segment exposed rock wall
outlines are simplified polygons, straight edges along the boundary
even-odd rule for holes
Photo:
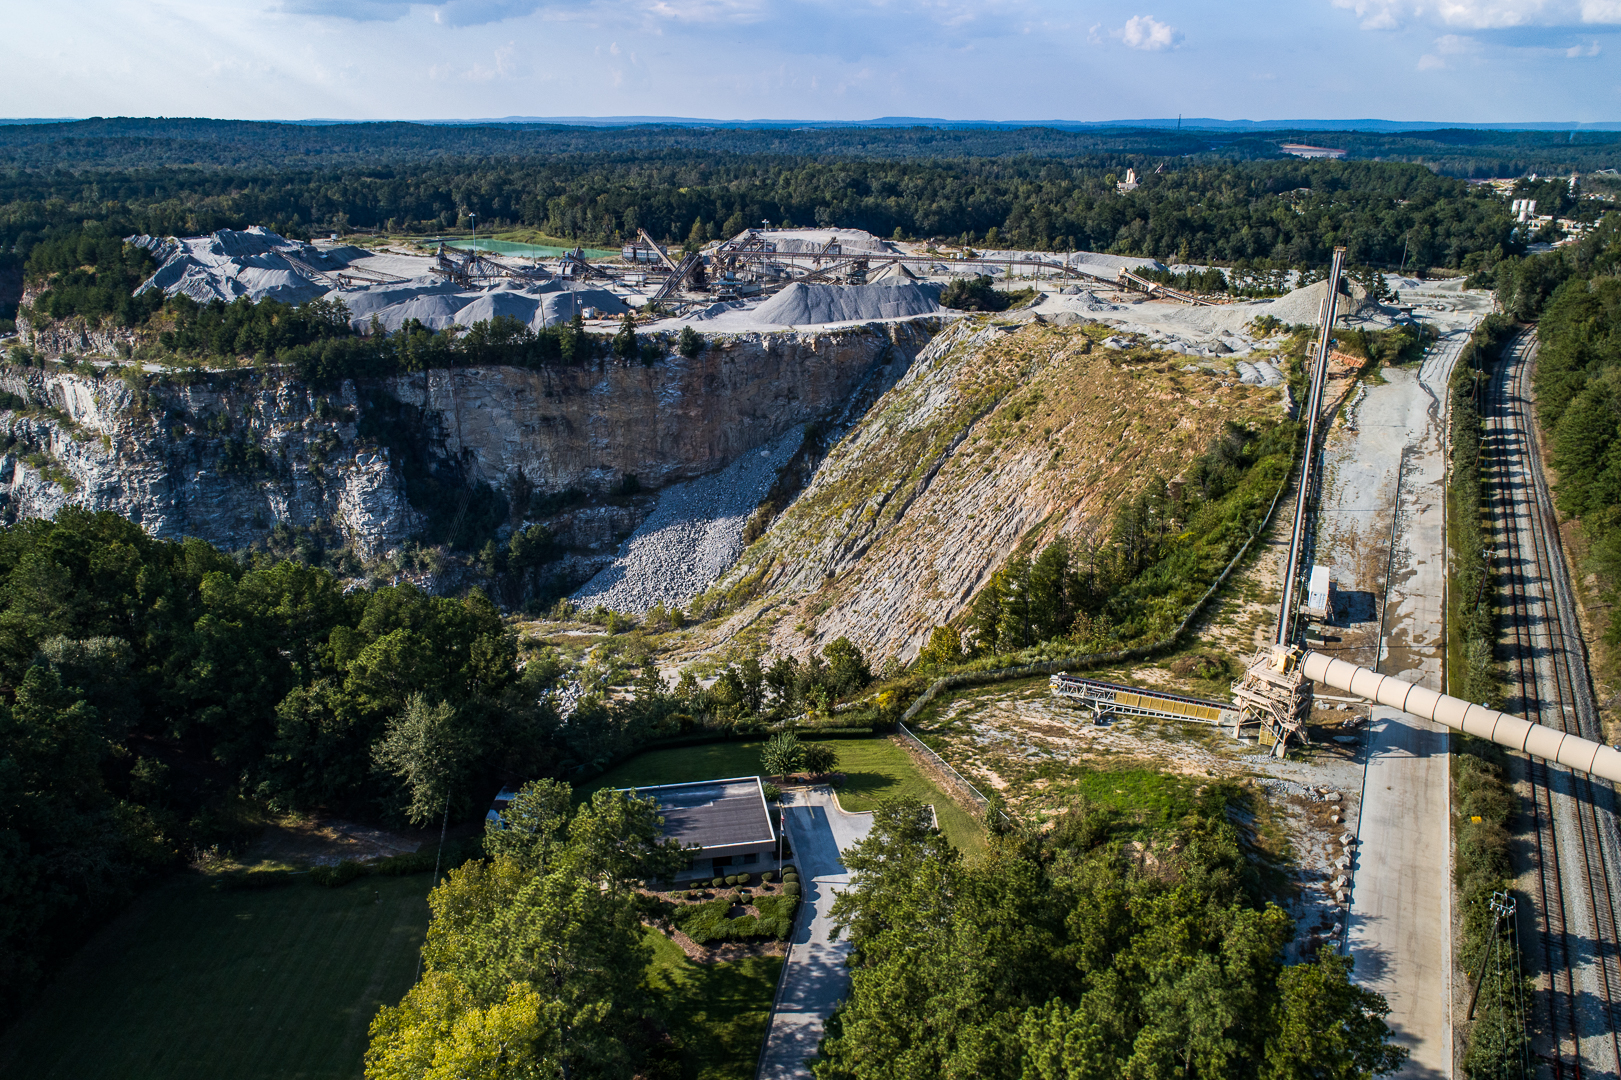
[[[537,490],[607,491],[632,474],[643,488],[657,488],[708,473],[798,425],[823,417],[849,397],[873,367],[897,351],[908,360],[927,344],[936,328],[932,319],[906,324],[883,324],[822,332],[749,333],[715,339],[694,359],[670,356],[651,366],[607,362],[587,367],[531,371],[517,368],[443,369],[391,379],[389,389],[397,399],[437,414],[444,425],[442,437],[449,454],[469,453],[480,476],[494,482],[520,472]]]
[[[365,436],[367,412],[381,392],[409,406],[411,447],[463,482],[486,482],[505,493],[607,492],[633,474],[644,490],[700,475],[800,424],[836,413],[876,365],[916,354],[934,333],[932,322],[817,333],[754,334],[715,341],[696,358],[670,357],[648,366],[606,362],[583,368],[540,371],[500,368],[441,370],[360,386],[348,381],[328,389],[251,371],[168,378],[0,367],[0,388],[28,403],[0,413],[0,496],[7,518],[50,517],[69,504],[120,513],[166,539],[195,535],[226,548],[241,548],[263,537],[276,524],[334,527],[363,557],[388,553],[420,530],[424,517],[410,502],[398,446]],[[588,548],[611,545],[640,521],[649,499],[565,515],[560,533]]]
[[[1280,417],[1281,392],[1179,371],[1171,357],[1135,356],[1100,346],[1103,327],[1015,325],[1003,320],[963,320],[941,332],[827,456],[810,485],[722,579],[719,589],[746,588],[757,596],[723,628],[721,636],[767,651],[806,653],[846,634],[874,658],[915,656],[931,628],[958,617],[991,572],[1019,549],[1032,551],[1060,534],[1105,543],[1115,508],[1155,477],[1173,478],[1207,448],[1226,420],[1258,424]]]

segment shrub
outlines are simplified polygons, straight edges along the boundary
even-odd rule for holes
[[[297,879],[297,875],[293,871],[277,870],[250,870],[243,873],[223,875],[220,880],[221,887],[228,890],[250,891],[283,887],[293,884]]]
[[[730,910],[739,898],[734,894],[699,904],[680,907],[671,914],[672,921],[697,944],[706,944],[711,942],[765,937],[786,938],[791,928],[794,903],[780,898],[761,897],[754,902],[760,916],[748,915],[730,918]]]
[[[737,884],[746,886],[750,884],[752,880],[752,874],[745,872],[737,875]]]
[[[1010,302],[1009,297],[994,289],[992,280],[989,276],[981,275],[971,279],[961,278],[952,280],[941,293],[939,302],[943,306],[960,310],[993,312],[1006,310]]]
[[[814,774],[827,774],[836,770],[838,763],[838,757],[836,752],[832,747],[825,744],[810,744],[805,747],[803,759],[803,766],[807,772]]]
[[[725,883],[728,887],[738,885],[738,879],[737,875],[728,875],[725,879]]]
[[[431,872],[438,861],[438,851],[421,851],[387,857],[375,863],[372,868],[373,873],[385,876],[403,876],[411,874]]]
[[[783,887],[783,895],[786,897],[799,897],[801,889],[800,885],[797,881],[786,882]]]
[[[678,343],[678,352],[684,357],[689,359],[697,356],[704,346],[704,339],[689,326],[683,326]]]
[[[368,869],[360,863],[352,860],[344,860],[332,866],[317,866],[310,872],[311,880],[319,885],[332,888],[341,887],[366,874]]]
[[[767,782],[762,785],[763,792],[767,801],[772,802],[776,802],[780,800],[781,796],[781,790],[777,785]]]
[[[768,884],[773,880],[774,874],[770,871],[766,871],[761,874],[761,881]]]
[[[726,883],[724,878],[718,877],[711,880],[711,888],[716,889],[722,888]]]

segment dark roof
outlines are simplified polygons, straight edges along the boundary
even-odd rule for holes
[[[696,844],[706,850],[735,846],[771,843],[776,840],[769,812],[758,777],[748,777],[713,781],[666,785],[634,789],[639,796],[655,798],[665,822],[663,835],[685,846]]]

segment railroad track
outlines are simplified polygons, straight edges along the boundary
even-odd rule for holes
[[[1617,936],[1617,896],[1621,894],[1621,841],[1616,825],[1614,792],[1609,784],[1537,758],[1528,758],[1536,865],[1531,898],[1536,908],[1537,977],[1537,1015],[1528,1017],[1543,1074],[1561,1080],[1621,1075],[1621,946]],[[1536,351],[1535,331],[1524,331],[1506,347],[1489,383],[1483,414],[1489,502],[1497,536],[1499,577],[1504,603],[1502,637],[1510,683],[1509,710],[1595,741],[1603,741],[1554,511],[1535,438],[1531,406],[1531,371]]]

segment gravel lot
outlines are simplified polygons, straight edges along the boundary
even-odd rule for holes
[[[718,579],[743,551],[742,534],[747,521],[769,491],[778,471],[790,460],[801,444],[804,432],[796,427],[765,446],[747,452],[722,470],[696,480],[663,489],[653,512],[621,547],[614,562],[594,576],[573,597],[588,608],[599,604],[626,614],[640,615],[659,603],[682,604]]]

